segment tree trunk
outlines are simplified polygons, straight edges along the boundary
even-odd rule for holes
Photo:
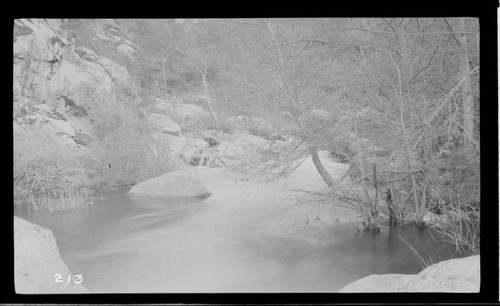
[[[162,69],[163,73],[164,89],[164,97],[165,101],[168,101],[167,86],[165,70],[165,60],[162,60]]]
[[[208,90],[208,85],[206,79],[207,68],[205,65],[205,69],[202,74],[202,78],[203,82],[208,105],[211,113],[213,117],[217,124],[218,125],[220,125],[219,121],[212,107],[211,102],[210,96]]]
[[[473,99],[471,81],[469,77],[466,78],[462,84],[463,110],[464,122],[464,133],[465,143],[471,144],[471,141],[468,139],[474,140],[474,116]],[[459,78],[460,80],[466,77],[470,73],[469,60],[467,38],[465,33],[465,18],[459,18],[459,27],[458,31],[462,33],[459,34],[459,38],[461,45],[462,53],[462,57],[460,63],[460,73]]]
[[[315,147],[311,146],[310,148],[310,152],[312,157],[312,160],[318,172],[322,178],[325,183],[330,187],[334,187],[334,183],[333,179],[328,172],[324,166],[320,159],[317,151]]]

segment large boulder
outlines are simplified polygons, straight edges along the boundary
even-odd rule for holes
[[[158,177],[150,179],[135,186],[129,191],[129,194],[135,196],[158,197],[198,197],[205,198],[211,195],[211,191],[203,184],[201,180],[194,175],[191,171],[185,170],[176,170]]]
[[[187,142],[187,138],[183,136],[176,136],[169,134],[156,132],[151,135],[155,141],[154,143],[155,147],[158,152],[162,152],[164,155],[168,155],[172,157],[179,157],[183,151],[185,147]]]
[[[17,217],[14,217],[14,254],[15,286],[16,293],[21,294],[81,293],[87,293],[89,292],[80,282],[78,276],[71,273],[66,265],[61,258],[59,252],[53,233],[49,230]],[[85,276],[81,276],[84,280]]]
[[[97,137],[91,124],[88,118],[74,116],[74,115],[67,114],[66,116],[69,122],[75,131],[75,139],[76,143],[87,146],[90,142],[94,141]]]
[[[381,275],[372,275],[356,281],[342,288],[339,292],[349,293],[358,292],[453,292],[457,293],[472,292],[479,292],[480,284],[480,255],[463,258],[443,261],[428,267],[418,274],[414,275],[393,274]]]
[[[179,127],[176,122],[175,122],[167,116],[154,113],[150,113],[148,117],[148,123],[156,130],[162,133],[164,133],[171,134],[175,136],[179,136],[181,135],[181,131]]]
[[[247,126],[248,131],[253,134],[258,135],[269,135],[273,132],[273,128],[272,124],[262,118],[254,117],[249,120]]]
[[[75,48],[76,53],[82,58],[88,61],[99,65],[104,70],[114,83],[119,84],[127,84],[130,80],[130,76],[125,68],[117,63],[106,58],[98,55],[92,50],[87,48],[81,47],[77,47],[79,48]]]
[[[166,110],[167,114],[174,120],[180,124],[181,126],[185,126],[195,124],[201,121],[206,118],[210,118],[210,114],[201,107],[196,105],[188,104],[172,104],[172,106]]]
[[[71,124],[66,120],[55,119],[54,114],[50,113],[42,112],[37,111],[37,108],[25,108],[26,112],[14,119],[15,125],[22,127],[26,127],[46,131],[53,136],[54,141],[63,147],[68,146],[76,148],[77,144],[74,140],[76,133]],[[14,135],[16,141],[16,136],[20,135],[18,128],[18,133]],[[59,118],[66,119],[59,114]]]
[[[31,106],[24,106],[19,112],[15,114],[15,119],[17,126],[29,127],[31,126],[37,129],[45,130],[57,137],[57,141],[63,145],[75,146],[78,144],[87,145],[96,138],[91,124],[84,109],[82,111],[79,106],[71,106],[61,105],[57,106],[52,104],[38,104]],[[76,107],[78,111],[73,108]]]
[[[126,43],[120,44],[122,45],[117,46],[116,50],[121,53],[125,54],[127,56],[131,59],[133,60],[134,59],[133,54],[134,54],[136,50],[130,45]]]
[[[67,121],[62,120],[58,120],[49,118],[45,118],[46,122],[46,127],[54,132],[54,133],[59,134],[67,135],[71,137],[75,137],[76,134],[74,129],[71,124]]]
[[[258,136],[242,133],[222,140],[217,147],[217,158],[225,165],[237,165],[241,163],[246,164],[244,163],[250,164],[259,159],[262,150],[267,150],[271,142]]]

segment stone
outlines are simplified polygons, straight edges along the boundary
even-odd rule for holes
[[[190,144],[195,147],[200,148],[205,148],[209,146],[209,142],[208,144],[205,140],[197,138],[193,138],[195,139],[190,139]]]
[[[185,150],[181,153],[181,157],[184,162],[189,165],[190,164],[196,160],[199,160],[203,152],[204,151],[200,148],[192,147],[194,148],[189,148]]]
[[[127,84],[130,80],[130,76],[126,68],[113,61],[110,60],[104,57],[99,56],[97,59],[96,63],[98,63],[107,73],[110,76],[114,83],[119,84]]]
[[[54,140],[61,146],[71,147],[75,147],[78,146],[78,145],[73,138],[72,138],[67,135],[60,135],[58,136],[54,136]]]
[[[88,119],[84,117],[79,117],[69,114],[67,116],[69,122],[75,131],[75,137],[79,140],[85,145],[89,143],[93,140],[97,138],[94,130],[92,125]]]
[[[19,294],[40,294],[63,293],[89,293],[82,283],[78,283],[77,275],[73,275],[61,258],[59,252],[53,233],[49,230],[17,217],[14,217],[14,265],[15,291]],[[58,273],[62,282],[56,282],[58,278]],[[68,275],[71,279],[68,283]]]
[[[185,148],[187,142],[187,138],[183,136],[175,136],[171,134],[161,133],[156,132],[151,135],[155,141],[156,151],[160,152],[164,152],[172,157],[178,157]]]
[[[212,193],[193,173],[187,170],[175,170],[158,177],[150,179],[135,186],[129,191],[129,194],[135,196],[158,197],[197,197],[206,198]]]
[[[393,284],[406,276],[405,274],[384,274],[382,275],[370,275],[360,279],[342,288],[339,292],[344,293],[362,293],[387,292],[389,287],[391,287]]]
[[[40,104],[36,105],[33,105],[33,107],[43,112],[47,112],[48,113],[52,112],[51,106],[50,106],[47,104]]]
[[[76,132],[75,140],[75,143],[85,146],[88,146],[94,139],[95,138],[91,135],[84,133]]]
[[[181,125],[192,124],[193,122],[197,122],[210,115],[208,112],[204,111],[202,107],[190,104],[172,104],[172,106],[167,109],[167,113],[173,120],[177,122]]]
[[[154,113],[150,113],[148,117],[148,123],[156,130],[162,133],[165,133],[170,134],[175,136],[179,136],[182,134],[178,124],[168,117],[169,116]]]
[[[14,92],[27,96],[33,97],[39,101],[44,101],[58,94],[64,94],[71,93],[72,99],[81,105],[90,104],[94,102],[116,97],[114,89],[118,86],[128,86],[130,82],[130,77],[126,69],[115,62],[98,55],[90,49],[76,47],[62,35],[58,25],[60,22],[54,20],[32,19],[16,19],[15,24],[15,29],[14,46]],[[56,108],[62,101],[54,100]],[[21,100],[20,107],[24,106]]]
[[[190,104],[203,105],[207,103],[208,99],[205,95],[186,95],[182,97],[184,102]]]
[[[225,123],[234,129],[246,129],[249,121],[249,119],[247,116],[241,115],[236,115],[238,116],[234,116],[228,117],[226,118]]]
[[[194,159],[195,159],[199,160],[203,154],[203,149],[209,147],[209,144],[205,141],[201,139],[195,138],[188,138],[182,149],[181,156],[181,157],[184,161],[187,164],[191,164]]]
[[[59,109],[57,110],[64,108],[65,104],[65,101],[60,97],[62,96],[55,95],[57,96],[52,96],[47,98],[45,101],[45,103],[47,103],[42,105],[46,105],[53,109]]]
[[[480,284],[480,256],[476,255],[463,258],[447,260],[429,266],[418,274],[412,275],[395,274],[379,275],[371,275],[351,283],[340,290],[339,292],[436,292],[458,293],[473,292],[479,292]]]
[[[252,118],[248,121],[247,128],[251,133],[259,135],[264,134],[271,134],[273,130],[273,128],[272,124],[261,118],[256,117]]]
[[[396,282],[389,288],[391,292],[453,292],[457,293],[470,292],[479,292],[480,284],[480,255],[463,258],[453,259],[437,263],[428,267],[415,276],[408,276]]]
[[[267,149],[271,143],[271,142],[261,137],[249,134],[240,134],[221,141],[217,148],[217,158],[221,159],[227,164],[237,164],[241,162],[246,163],[251,163],[259,158],[259,151]]]
[[[135,49],[129,45],[127,44],[122,44],[118,46],[117,46],[116,50],[121,53],[125,54],[127,56],[131,59],[134,59],[133,54],[134,52],[135,54]]]
[[[76,136],[75,131],[72,125],[67,121],[53,119],[45,117],[45,120],[47,120],[46,127],[50,130],[57,134],[64,134],[69,136],[74,137]]]

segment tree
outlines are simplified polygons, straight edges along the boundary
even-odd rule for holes
[[[297,159],[306,154],[311,154],[316,167],[329,189],[338,192],[331,196],[355,204],[366,200],[367,212],[375,215],[379,199],[384,199],[382,188],[389,189],[400,213],[395,212],[393,216],[422,222],[425,213],[436,205],[442,205],[449,181],[445,173],[457,173],[454,164],[470,160],[470,171],[477,172],[476,155],[463,151],[456,135],[471,135],[471,115],[476,122],[478,116],[470,107],[470,97],[475,87],[477,68],[468,70],[465,66],[466,61],[478,62],[463,55],[471,47],[463,43],[456,48],[451,40],[457,33],[442,19],[399,18],[395,19],[314,20],[233,20],[238,34],[236,50],[244,60],[238,69],[245,72],[240,79],[240,85],[255,89],[272,105],[278,106],[296,128],[296,135],[306,146],[295,146],[303,150],[302,154],[293,155]],[[325,148],[340,151],[351,165],[350,176],[364,188],[364,199],[333,181],[322,165],[316,150]],[[320,107],[330,111],[330,115],[323,123],[315,117],[313,110],[318,111]],[[369,146],[381,146],[390,152],[382,156],[377,156]],[[468,126],[463,129],[457,113],[462,108]],[[348,148],[354,139],[359,144],[353,151]],[[462,106],[457,104],[458,94],[462,88]],[[370,144],[366,149],[362,144],[365,140]],[[470,181],[471,187],[479,185]]]

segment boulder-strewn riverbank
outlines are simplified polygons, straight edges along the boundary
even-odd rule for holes
[[[216,240],[266,243],[274,247],[277,240],[291,240],[307,250],[328,246],[340,238],[334,227],[340,223],[352,228],[352,222],[380,231],[377,224],[390,218],[399,224],[409,221],[428,224],[455,224],[449,219],[465,220],[471,229],[472,254],[479,253],[479,141],[475,144],[473,124],[464,130],[434,102],[444,97],[451,100],[457,90],[447,82],[435,81],[433,90],[408,98],[423,105],[400,108],[401,126],[392,122],[394,104],[400,101],[381,93],[375,107],[360,87],[357,73],[354,83],[332,88],[333,80],[346,80],[344,72],[359,68],[346,61],[334,59],[338,69],[323,69],[331,65],[326,60],[304,75],[288,74],[310,66],[309,58],[295,67],[296,54],[281,63],[283,76],[268,75],[268,60],[276,57],[265,48],[258,52],[245,52],[237,46],[252,44],[251,36],[241,32],[242,41],[224,40],[226,28],[208,27],[205,37],[215,29],[214,49],[194,45],[182,51],[176,37],[192,37],[196,42],[199,24],[181,32],[181,24],[163,24],[170,38],[159,38],[155,23],[96,20],[90,23],[61,19],[19,19],[14,22],[14,84],[13,106],[14,150],[14,196],[16,204],[27,203],[34,209],[65,210],[92,206],[91,191],[133,184],[128,200],[135,198],[139,206],[161,198],[198,197],[193,206],[199,209],[188,224],[178,217],[162,220],[157,226],[169,225],[172,219],[182,224],[182,232],[176,232],[173,245],[181,245],[175,254],[159,252],[148,258],[154,272],[156,261],[172,255],[172,267],[195,262],[202,268],[211,266],[206,275],[220,275],[222,269],[229,268],[227,279],[234,282],[234,275],[243,275],[225,260],[227,250],[212,253],[213,257],[204,261],[185,255],[191,253],[208,254]],[[87,292],[62,261],[52,231],[15,217],[16,263],[16,288],[20,293]],[[435,265],[417,275],[372,275],[344,288],[345,292],[455,290],[475,290],[479,285],[475,262],[457,260]],[[350,281],[372,273],[413,273],[419,270],[370,270],[347,279],[322,266],[323,271],[344,282],[336,287],[326,284],[327,290],[336,290]],[[206,60],[204,70],[194,65],[188,50],[208,56],[219,48],[228,52],[211,54],[219,61]],[[139,240],[127,245],[155,246],[158,241],[138,231]],[[168,56],[158,48],[165,40],[177,45]],[[154,290],[136,277],[142,268],[137,266],[132,283]],[[457,71],[459,80],[469,73],[461,68],[445,67],[448,71]],[[387,80],[417,80],[414,75],[392,76]],[[68,267],[79,269],[88,265],[74,266],[60,243]],[[311,23],[311,34],[323,33],[324,29]],[[473,111],[464,107],[464,118],[472,118]],[[300,274],[295,279],[317,278],[313,271],[307,278]],[[378,81],[365,88],[381,88]],[[131,214],[126,220],[137,220],[139,215]],[[280,94],[293,104],[281,103]],[[121,238],[125,230],[120,228],[115,234]],[[135,268],[128,262],[123,271]],[[371,66],[367,71],[379,71],[377,66]],[[173,284],[185,271],[179,270]],[[315,50],[317,43],[303,50]],[[157,238],[167,235],[159,230]],[[449,129],[440,129],[445,121]],[[255,92],[258,87],[268,94]],[[111,238],[107,247],[114,249]],[[287,85],[284,80],[298,80]],[[235,80],[246,80],[237,86]],[[372,254],[363,249],[359,254]],[[327,259],[335,258],[327,251]],[[194,285],[189,278],[186,286]],[[291,56],[288,51],[279,56]],[[471,150],[471,142],[478,150]]]
[[[224,167],[219,168],[199,167],[184,170],[187,176],[196,178],[197,184],[201,184],[212,192],[211,196],[197,204],[209,208],[199,212],[198,216],[186,225],[182,233],[182,246],[168,252],[203,254],[210,253],[214,244],[219,245],[218,240],[226,241],[241,238],[251,242],[272,243],[288,238],[314,248],[331,242],[336,239],[329,229],[332,224],[357,220],[355,211],[334,209],[334,206],[325,208],[316,207],[305,209],[294,204],[298,194],[295,189],[314,190],[321,187],[322,181],[315,171],[311,160],[307,160],[290,175],[274,181],[268,182],[257,179],[242,180],[236,172]],[[390,274],[386,275],[373,275],[355,282],[345,287],[339,292],[418,292],[422,291],[471,292],[479,288],[479,256],[464,260],[458,259],[437,264],[417,275]],[[41,283],[26,283],[28,290],[68,290],[63,292],[81,292],[72,290],[81,290],[65,284],[51,289],[46,287],[45,280]],[[333,176],[342,175],[343,165],[326,159],[327,168]],[[39,254],[31,250],[24,244],[25,261],[33,263],[43,262],[30,254]],[[25,269],[31,275],[28,269],[44,275],[54,284],[48,271],[37,272],[40,268],[32,264]],[[69,275],[70,271],[59,269],[53,264],[49,264],[47,269],[57,269]],[[144,236],[144,246],[148,245],[153,238]],[[187,182],[177,185],[173,185],[168,188],[182,188]],[[56,244],[45,241],[53,250]],[[16,272],[17,278],[22,278],[22,272]],[[60,259],[51,261],[64,265]],[[34,281],[42,279],[37,277]]]
[[[468,293],[479,292],[480,284],[480,255],[463,258],[449,260],[437,263],[428,267],[418,274],[414,275],[395,274],[377,275],[371,275],[356,281],[342,288],[339,292],[346,293],[373,292],[443,292]]]

